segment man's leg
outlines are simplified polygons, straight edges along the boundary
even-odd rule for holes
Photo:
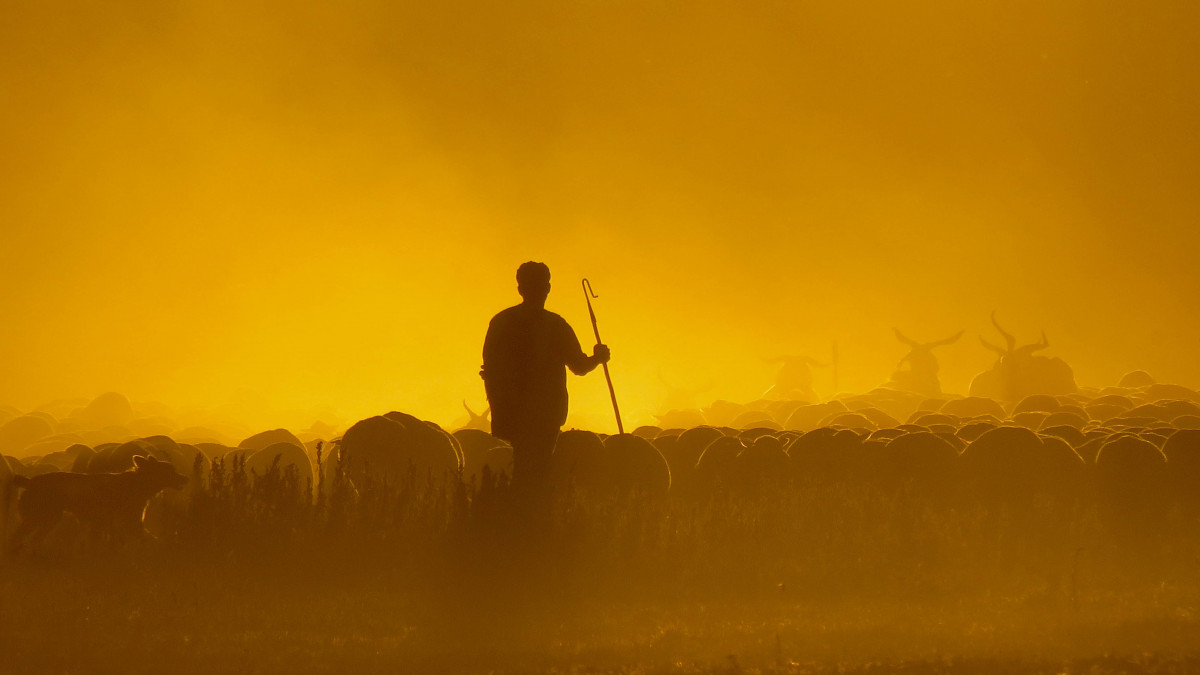
[[[559,432],[557,427],[527,432],[521,438],[513,440],[513,490],[518,500],[529,509],[530,515],[549,509],[550,487],[549,480],[554,447]]]

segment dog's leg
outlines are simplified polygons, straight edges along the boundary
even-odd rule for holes
[[[13,535],[7,548],[8,555],[16,555],[26,546],[34,548],[48,535],[61,519],[63,515],[62,511],[51,512],[23,515],[22,521]]]

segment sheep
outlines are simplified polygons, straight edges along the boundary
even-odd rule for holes
[[[1053,396],[1042,394],[1032,394],[1021,399],[1013,408],[1012,413],[1014,415],[1027,412],[1040,412],[1049,414],[1055,412],[1061,408],[1062,404]]]
[[[1184,517],[1194,523],[1200,514],[1200,430],[1190,429],[1176,431],[1162,446],[1161,451],[1166,458],[1168,470],[1168,483],[1171,496],[1180,507]]]
[[[711,494],[712,492],[733,487],[736,480],[735,476],[738,456],[745,447],[739,438],[722,436],[710,442],[704,449],[695,465],[695,491],[700,494]]]
[[[450,474],[458,474],[462,468],[462,459],[451,442],[423,422],[403,413],[392,412],[385,415],[361,420],[347,430],[340,442],[340,453],[349,478],[358,487],[369,477],[394,481],[402,478],[414,469],[418,476],[429,474],[436,479],[444,479]]]
[[[649,441],[631,434],[620,434],[607,437],[604,442],[604,462],[613,487],[620,492],[630,491],[654,497],[661,498],[666,496],[671,486],[671,472],[665,459]]]
[[[821,422],[820,426],[825,427],[839,427],[865,430],[869,431],[877,429],[877,425],[864,414],[857,412],[847,412],[832,415]]]
[[[666,460],[672,475],[673,489],[681,493],[686,493],[690,491],[695,478],[696,466],[705,448],[716,439],[724,436],[718,429],[706,426],[697,426],[683,432],[672,442],[667,441],[661,436],[655,439],[654,443]]]
[[[785,483],[789,476],[791,465],[789,457],[784,450],[784,442],[772,435],[761,435],[751,441],[742,438],[743,448],[735,459],[735,469],[739,486],[751,494],[759,494],[767,486],[779,487]]]
[[[833,483],[842,483],[863,479],[867,468],[864,464],[862,437],[852,431],[826,427],[814,430],[795,439],[785,448],[792,466],[792,471],[801,485],[819,485]]]
[[[1028,508],[1036,496],[1050,494],[1075,494],[1085,466],[1083,459],[1067,444],[1047,444],[1043,438],[1027,428],[1016,426],[1002,426],[986,431],[964,448],[961,454],[964,479],[968,492],[978,498],[980,502],[991,507]]]
[[[987,421],[975,421],[963,425],[957,430],[956,435],[968,443],[975,440],[984,433],[991,429],[996,428],[1000,424]]]
[[[288,430],[280,428],[261,432],[253,435],[240,442],[237,447],[244,450],[258,451],[280,443],[289,443],[304,450],[304,443]]]
[[[401,412],[393,411],[385,414],[385,417],[404,423],[412,430],[417,440],[434,455],[436,464],[447,471],[462,473],[463,465],[463,459],[460,448],[451,434],[435,423],[421,420],[411,415]]]
[[[573,429],[560,433],[556,442],[550,470],[550,480],[555,490],[562,494],[574,489],[585,495],[595,494],[604,488],[606,479],[605,473],[604,444],[598,435],[593,432]]]
[[[1145,388],[1142,392],[1145,399],[1149,401],[1172,400],[1183,400],[1196,402],[1200,402],[1200,393],[1181,385],[1167,384],[1156,383]]]
[[[70,417],[79,421],[88,429],[98,429],[114,426],[124,426],[131,422],[135,419],[135,412],[132,405],[126,397],[116,392],[108,392],[98,396],[84,407],[74,412]]]
[[[925,427],[936,424],[945,425],[956,426],[960,424],[961,420],[955,416],[941,413],[933,413],[921,411],[917,411],[909,418],[909,423]]]
[[[835,400],[824,403],[807,405],[803,405],[793,410],[784,423],[784,429],[806,432],[811,431],[819,427],[822,420],[836,412],[846,412],[848,408],[840,401]]]
[[[652,441],[662,432],[662,428],[652,425],[641,425],[634,429],[631,433],[644,439]]]
[[[951,415],[963,419],[971,419],[989,415],[1001,419],[1008,415],[1000,404],[989,398],[974,396],[946,401],[938,412],[947,415]]]
[[[498,478],[503,476],[505,480],[511,482],[513,473],[514,459],[512,446],[504,445],[494,447],[487,451],[484,461],[483,467],[480,471],[481,478],[484,470],[488,471],[490,475]]]
[[[760,410],[747,410],[736,417],[729,425],[731,428],[742,430],[754,428],[769,428],[778,427],[780,431],[782,427],[776,423],[768,412]]]
[[[747,406],[723,400],[717,400],[703,410],[707,424],[718,427],[731,426],[732,422],[740,415],[747,411]]]
[[[1122,434],[1110,439],[1101,446],[1095,460],[1099,504],[1102,519],[1114,535],[1126,539],[1155,533],[1164,518],[1167,458],[1160,449],[1148,441],[1126,434]]]
[[[506,442],[493,436],[487,431],[469,427],[464,427],[451,433],[458,442],[463,458],[464,467],[463,472],[464,479],[469,481],[480,476],[483,468],[488,462],[489,453],[495,448],[508,446]]]
[[[1118,386],[1124,388],[1134,389],[1146,387],[1156,383],[1153,377],[1144,371],[1139,370],[1127,373],[1120,379]]]
[[[26,448],[36,441],[52,436],[55,432],[55,425],[44,415],[30,414],[16,417],[0,426],[0,454],[23,455]]]
[[[1044,418],[1041,424],[1041,428],[1046,428],[1060,426],[1068,426],[1080,429],[1086,426],[1089,418],[1084,410],[1071,406],[1065,406]]]
[[[953,498],[959,479],[959,454],[957,449],[943,438],[927,431],[901,435],[888,442],[881,458],[878,476],[881,486],[891,491],[901,490],[911,495],[920,495],[935,502],[944,503]]]
[[[246,456],[244,467],[255,483],[269,475],[273,467],[277,467],[280,476],[290,469],[295,472],[296,488],[305,498],[313,499],[316,487],[315,472],[312,461],[305,449],[287,441],[275,443],[259,450],[253,450]]]
[[[1059,438],[1067,442],[1073,449],[1083,445],[1086,441],[1086,437],[1079,427],[1070,424],[1064,425],[1049,425],[1050,419],[1049,417],[1041,430],[1037,433],[1044,438],[1049,437],[1054,437]]]
[[[11,529],[15,524],[14,519],[8,516],[13,512],[16,501],[16,491],[13,484],[13,478],[15,474],[6,457],[0,454],[0,542],[8,541],[11,534]]]

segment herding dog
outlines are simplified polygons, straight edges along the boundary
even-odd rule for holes
[[[55,472],[32,477],[13,476],[13,486],[23,490],[16,505],[21,521],[8,546],[9,553],[16,553],[26,544],[35,545],[51,531],[67,510],[88,526],[94,539],[106,538],[115,543],[128,539],[147,536],[141,522],[150,498],[167,488],[182,488],[187,482],[187,478],[178,474],[171,463],[140,455],[133,457],[134,468],[118,473],[90,474]]]

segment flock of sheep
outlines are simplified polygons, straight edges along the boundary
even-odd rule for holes
[[[836,486],[907,495],[941,505],[974,504],[1019,511],[1033,503],[1095,503],[1110,524],[1135,530],[1170,514],[1192,524],[1200,514],[1200,393],[1178,385],[1159,384],[1141,370],[1128,375],[1114,388],[1080,389],[1065,362],[1035,354],[1049,345],[1046,339],[1022,347],[992,319],[1006,347],[983,343],[999,355],[992,369],[976,377],[966,398],[941,393],[933,350],[962,336],[922,344],[895,333],[910,349],[886,386],[813,404],[808,358],[785,359],[776,386],[750,405],[718,401],[702,409],[674,410],[658,417],[659,424],[612,437],[575,429],[560,434],[551,473],[556,491],[598,498],[632,492],[654,498],[700,499],[716,494],[755,498],[776,489],[820,489]],[[174,429],[165,418],[140,418],[122,395],[110,393],[58,414],[0,409],[0,519],[12,511],[11,475],[32,476],[48,472],[109,473],[130,469],[137,454],[173,463],[180,474],[202,481],[214,464],[242,466],[253,480],[275,467],[293,472],[306,497],[315,499],[320,486],[336,477],[354,487],[415,476],[479,486],[505,481],[512,471],[512,448],[488,433],[486,417],[472,414],[466,427],[451,432],[398,411],[359,421],[342,432],[322,424],[296,434],[282,428],[251,435],[234,446],[219,442],[220,433],[203,427]]]
[[[1037,393],[1010,404],[986,397],[930,396],[893,387],[819,403],[766,399],[744,405],[719,401],[703,409],[667,413],[659,426],[643,426],[629,434],[608,436],[580,430],[563,431],[557,444],[552,475],[556,488],[596,496],[633,492],[660,498],[698,499],[716,493],[750,496],[773,490],[846,485],[915,495],[934,502],[957,504],[965,500],[1015,508],[1038,499],[1094,498],[1116,522],[1142,523],[1172,512],[1194,520],[1200,509],[1200,394],[1185,387],[1155,383],[1143,372],[1128,374],[1119,386],[1054,395]],[[295,470],[299,485],[310,491],[337,470],[352,486],[412,474],[479,485],[511,473],[512,449],[480,427],[450,431],[398,411],[359,421],[340,434],[330,429],[307,430],[299,435],[280,429],[254,434],[232,447],[203,436],[204,429],[138,435],[130,404],[118,394],[106,394],[59,420],[48,414],[0,410],[0,484],[8,485],[11,474],[30,476],[53,471],[114,472],[129,469],[136,454],[172,462],[181,474],[204,476],[215,461],[239,461],[251,476],[262,476],[274,465]]]

